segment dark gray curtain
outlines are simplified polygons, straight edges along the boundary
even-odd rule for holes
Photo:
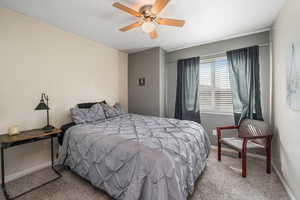
[[[260,76],[259,53],[259,49],[258,45],[253,47],[245,48],[226,52],[230,70],[230,75],[233,97],[233,105],[234,117],[236,125],[240,123],[243,118],[252,119],[263,120],[261,108],[260,89]]]
[[[197,57],[186,59],[178,60],[177,65],[177,86],[176,95],[175,114],[175,118],[183,120],[189,120],[194,121],[200,123],[200,114],[199,91],[199,71],[200,59],[201,58]]]

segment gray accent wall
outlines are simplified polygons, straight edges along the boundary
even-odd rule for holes
[[[261,94],[263,114],[266,121],[269,121],[270,117],[269,111],[270,99],[270,67],[269,36],[269,32],[264,32],[255,34],[236,38],[212,43],[193,47],[175,51],[167,53],[166,56],[165,90],[166,98],[165,103],[166,117],[174,117],[175,105],[176,94],[177,64],[177,60],[191,57],[200,56],[200,59],[214,58],[220,56],[226,56],[226,51],[231,50],[252,46],[264,44],[265,46],[260,47],[260,54],[261,76]],[[234,121],[232,115],[207,113],[201,113],[201,122],[204,127],[208,133],[212,133],[216,126],[220,126],[229,125],[233,125]],[[216,137],[210,134],[213,145],[216,141]]]
[[[150,49],[137,53],[129,54],[128,63],[129,81],[128,86],[129,112],[133,113],[174,118],[177,78],[177,60],[191,57],[200,56],[200,59],[215,58],[213,57],[224,56],[226,51],[257,45],[261,45],[260,50],[261,78],[261,93],[263,114],[266,121],[269,121],[270,117],[270,64],[269,31],[236,38],[212,43],[188,48],[166,53],[164,50],[158,47]],[[215,145],[216,137],[211,134],[216,126],[233,125],[234,122],[233,115],[206,113],[201,113],[202,124],[210,135],[213,144]],[[138,86],[138,79],[145,76],[146,80],[146,86]]]
[[[160,116],[163,117],[165,116],[165,57],[166,53],[161,47],[159,50],[159,58],[160,80],[160,85],[159,89],[160,97]]]
[[[158,47],[150,49],[137,53],[129,54],[128,59],[128,108],[130,113],[134,113],[147,115],[158,116],[164,116],[164,82],[165,54],[164,50]],[[138,82],[139,78],[145,78],[145,86],[139,86]]]

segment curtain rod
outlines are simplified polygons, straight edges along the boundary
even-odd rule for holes
[[[200,55],[200,61],[204,56],[204,58],[217,56],[222,54],[226,54],[226,52],[232,50],[236,50],[234,49],[230,49],[226,51],[222,51],[209,54],[204,55]],[[253,46],[265,47],[269,46],[269,43],[266,43],[262,44],[255,45]],[[166,63],[174,63],[178,61],[176,60],[174,61],[170,61]],[[246,48],[248,47],[244,47],[242,48]],[[181,57],[180,59],[182,59]]]

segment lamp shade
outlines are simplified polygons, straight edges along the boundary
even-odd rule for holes
[[[47,110],[50,108],[45,104],[44,99],[41,99],[40,102],[35,109],[36,110]]]
[[[142,29],[145,33],[149,33],[154,31],[155,29],[155,24],[152,22],[146,22],[142,24]]]

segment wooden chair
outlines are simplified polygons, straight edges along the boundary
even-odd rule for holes
[[[241,122],[240,126],[217,127],[218,145],[218,161],[221,161],[221,145],[223,144],[239,152],[239,158],[242,158],[242,176],[245,177],[247,176],[247,170],[246,166],[247,162],[247,150],[258,151],[265,151],[267,159],[266,160],[266,172],[270,174],[271,172],[271,146],[272,134],[268,125],[268,124],[262,121],[246,119]],[[238,137],[224,138],[222,136],[222,130],[228,130],[231,129],[238,129]]]

